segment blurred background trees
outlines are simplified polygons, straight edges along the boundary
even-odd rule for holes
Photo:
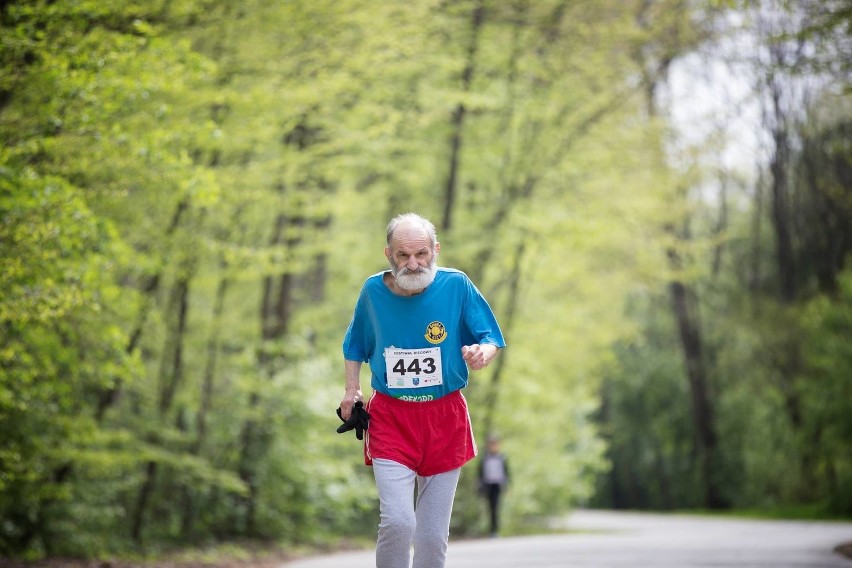
[[[498,432],[512,461],[513,484],[506,501],[506,522],[517,527],[579,505],[654,509],[807,507],[821,514],[852,514],[852,367],[849,257],[852,221],[849,74],[851,13],[844,2],[527,1],[330,2],[57,0],[0,3],[0,251],[0,556],[102,555],[246,539],[315,543],[354,533],[372,535],[376,521],[374,485],[354,440],[333,433],[342,383],[340,342],[362,280],[383,267],[384,225],[397,212],[415,210],[435,220],[443,246],[441,263],[467,271],[492,303],[511,345],[496,364],[473,378],[467,392],[477,433]],[[465,471],[457,498],[453,534],[479,534],[485,525],[472,471]]]

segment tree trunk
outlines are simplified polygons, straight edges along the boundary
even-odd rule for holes
[[[457,104],[451,119],[452,131],[450,147],[450,155],[449,170],[444,193],[444,208],[441,226],[441,230],[448,231],[452,226],[452,216],[457,194],[457,179],[462,141],[462,135],[467,109],[463,100]],[[471,16],[471,35],[468,47],[466,64],[462,74],[462,92],[466,95],[469,91],[474,71],[475,59],[478,47],[479,35],[484,19],[484,8],[481,0],[477,0]]]
[[[145,479],[137,497],[137,501],[131,527],[131,538],[139,545],[142,541],[142,532],[144,521],[144,512],[147,508],[147,504],[153,491],[153,486],[157,468],[157,462],[151,461],[147,463],[145,474]]]
[[[755,187],[753,201],[751,231],[751,244],[750,257],[748,265],[748,271],[746,275],[748,289],[754,296],[758,291],[761,279],[761,260],[762,256],[761,241],[761,231],[763,215],[763,205],[764,201],[763,197],[764,175],[763,169],[761,167]],[[755,302],[755,306],[760,305]]]
[[[519,299],[519,286],[521,278],[521,265],[525,250],[526,242],[522,240],[517,245],[514,257],[513,268],[510,273],[510,280],[509,295],[501,329],[507,334],[512,327]],[[494,363],[495,367],[492,374],[485,402],[484,432],[487,434],[492,432],[493,425],[498,399],[500,381],[502,377],[506,358],[506,354],[502,353]]]
[[[788,200],[789,196],[788,170],[790,159],[790,150],[783,112],[780,107],[781,89],[775,84],[771,87],[775,124],[771,132],[775,145],[775,151],[770,166],[772,176],[771,185],[772,206],[771,212],[776,244],[776,257],[780,290],[780,298],[784,304],[792,304],[797,297],[796,271],[792,239],[792,231]]]
[[[683,362],[691,396],[693,421],[695,428],[695,444],[700,463],[700,471],[702,478],[702,499],[704,506],[715,509],[727,506],[721,488],[722,479],[718,472],[718,440],[708,385],[709,381],[698,308],[695,292],[678,275],[683,271],[683,260],[678,250],[671,246],[665,251],[673,274],[669,287],[672,308],[682,349]],[[670,66],[678,52],[667,50],[658,55],[644,53],[641,49],[636,52],[636,59],[643,73],[645,93],[645,102],[649,118],[654,119],[660,116],[657,98],[657,88],[666,80]],[[649,11],[651,3],[645,1],[636,17],[637,23],[642,30],[650,27]],[[688,240],[688,230],[681,236],[671,223],[665,229],[676,243]],[[666,169],[662,148],[658,148],[656,154],[661,169]],[[675,36],[680,32],[675,24],[668,32]],[[687,199],[685,194],[680,199]]]
[[[728,190],[729,180],[727,176],[723,175],[720,180],[719,205],[719,216],[713,234],[717,241],[713,249],[711,272],[713,279],[717,278],[720,272],[721,268],[723,252],[723,238],[724,233],[727,229],[728,219]]]
[[[269,352],[270,346],[282,340],[288,333],[293,311],[296,276],[289,270],[285,269],[280,275],[264,277],[262,301],[260,308],[261,334],[261,345],[258,357],[258,370],[261,375],[272,378],[281,364],[277,356]],[[256,499],[258,491],[256,471],[259,460],[272,440],[271,433],[267,432],[262,422],[248,417],[243,424],[240,435],[241,446],[237,469],[239,475],[248,488],[248,495],[244,498],[245,512],[245,530],[248,535],[256,534]],[[306,220],[303,216],[280,213],[276,218],[272,236],[270,240],[270,246],[279,246],[284,243],[286,250],[295,250],[302,241],[301,231],[304,227]],[[259,392],[252,392],[249,397],[248,408],[250,416],[256,410],[262,400]]]
[[[183,350],[188,317],[190,282],[195,270],[195,258],[186,259],[172,291],[166,314],[175,314],[176,320],[164,343],[160,373],[161,381],[160,396],[158,408],[160,419],[164,421],[171,408],[175,393],[183,379]],[[146,468],[145,479],[139,493],[131,527],[131,536],[135,542],[141,543],[146,510],[151,496],[158,468],[157,462],[149,461]]]
[[[691,396],[696,445],[703,482],[703,505],[713,509],[722,508],[728,506],[720,488],[721,479],[717,473],[718,465],[718,440],[715,427],[715,422],[709,393],[707,372],[703,354],[703,342],[700,330],[700,319],[694,294],[684,282],[674,278],[670,284],[670,291],[673,310],[683,351],[683,359]],[[681,269],[681,261],[677,252],[670,248],[668,254],[670,265],[675,272]]]
[[[207,355],[203,375],[201,397],[196,422],[196,436],[189,448],[189,453],[193,455],[199,455],[207,437],[208,415],[212,406],[213,393],[221,335],[222,316],[224,312],[225,299],[230,282],[226,276],[221,276],[216,289],[211,324],[211,329],[206,348]],[[182,532],[185,538],[190,535],[194,523],[195,513],[190,488],[184,487],[184,503],[182,525]],[[219,266],[223,272],[227,271],[227,263],[222,259]]]
[[[137,348],[153,303],[153,299],[160,285],[162,274],[166,263],[164,258],[160,264],[159,270],[148,278],[142,289],[142,293],[144,301],[137,316],[137,320],[129,336],[128,343],[124,351],[128,354],[132,354]],[[117,402],[122,386],[120,379],[115,379],[112,387],[102,392],[99,398],[95,413],[95,417],[98,422],[102,421],[106,410]],[[178,203],[165,233],[166,240],[170,246],[170,238],[180,225],[182,219],[190,204],[190,197],[183,197]]]
[[[173,309],[177,316],[174,329],[164,344],[163,356],[163,364],[160,375],[163,382],[161,388],[159,407],[160,415],[164,418],[171,408],[174,397],[183,379],[183,352],[187,323],[189,304],[189,280],[194,269],[190,267],[186,267],[190,272],[180,276],[175,284],[172,294],[172,300],[169,304],[168,310],[171,314]],[[170,354],[170,360],[165,356]]]
[[[771,175],[770,186],[771,207],[770,211],[775,240],[778,295],[782,308],[794,305],[799,295],[798,285],[799,279],[794,241],[796,228],[791,203],[795,188],[790,178],[792,156],[789,127],[790,115],[783,105],[793,88],[784,82],[784,71],[789,68],[796,56],[789,45],[778,43],[769,46],[770,66],[767,70],[768,80],[766,87],[771,106],[768,110],[765,120],[773,138],[774,150],[769,169]],[[785,329],[777,341],[776,367],[779,385],[790,424],[795,432],[801,436],[806,423],[797,378],[804,365],[802,354],[801,333],[794,333],[792,329]],[[806,500],[811,491],[812,467],[815,450],[803,441],[799,444],[800,456],[799,466],[803,481],[800,487],[800,493]]]

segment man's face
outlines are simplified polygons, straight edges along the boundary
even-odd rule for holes
[[[436,262],[440,246],[437,242],[433,247],[428,235],[421,229],[414,227],[398,227],[395,233],[390,246],[385,248],[385,253],[398,286],[405,290],[415,292],[425,289],[434,279],[437,267]]]

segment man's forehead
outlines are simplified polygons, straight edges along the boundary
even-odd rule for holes
[[[401,236],[392,239],[391,248],[394,252],[400,251],[405,252],[417,252],[432,249],[432,244],[428,236],[422,235],[424,236],[415,236],[408,238]]]
[[[391,240],[391,245],[394,249],[405,248],[414,248],[419,249],[423,248],[430,249],[432,245],[430,237],[427,231],[421,225],[407,224],[397,227]]]

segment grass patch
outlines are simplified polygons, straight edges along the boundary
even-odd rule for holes
[[[0,565],[4,568],[276,568],[285,562],[321,554],[353,550],[362,550],[374,546],[374,540],[359,539],[337,539],[318,544],[299,545],[250,542],[242,543],[224,543],[202,547],[185,548],[143,556],[130,556],[90,559],[50,558],[30,561],[8,559],[0,557]]]

